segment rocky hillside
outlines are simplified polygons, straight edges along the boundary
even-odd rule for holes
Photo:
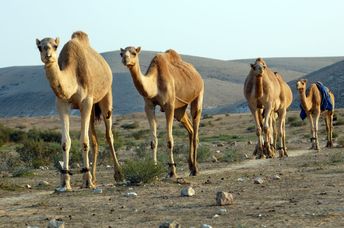
[[[9,116],[38,116],[55,114],[55,98],[49,86],[44,73],[43,66],[20,66],[16,67],[0,68],[0,117]],[[242,104],[244,98],[242,90],[243,83],[249,70],[249,63],[254,61],[249,59],[245,60],[226,61],[192,56],[183,56],[183,59],[193,64],[199,71],[203,77],[205,82],[205,93],[204,104],[205,112],[211,113],[245,111],[245,107],[238,108],[238,104]],[[133,85],[131,77],[126,68],[121,65],[119,51],[104,53],[103,55],[110,65],[113,71],[114,77],[113,91],[114,97],[114,109],[116,114],[123,114],[143,111],[143,101],[137,92]],[[309,74],[319,72],[319,78],[322,74],[322,70],[340,63],[344,57],[331,57],[327,58],[281,58],[265,59],[271,68],[282,73],[287,81],[291,81]],[[155,52],[143,51],[141,54],[140,63],[144,73]],[[338,69],[339,73],[343,72]]]

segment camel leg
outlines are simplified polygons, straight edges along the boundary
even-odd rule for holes
[[[329,118],[329,123],[330,121],[329,126],[329,131],[330,133],[329,132],[330,138],[330,146],[332,149],[333,145],[333,117],[334,113],[332,110]]]
[[[255,109],[257,110],[251,110],[252,114],[253,115],[256,127],[256,134],[258,138],[258,142],[255,150],[253,153],[254,157],[255,155],[257,159],[264,157],[263,152],[263,142],[261,124],[260,118],[261,116],[260,109]]]
[[[158,143],[157,132],[157,128],[155,112],[155,107],[153,103],[147,100],[145,100],[145,111],[149,124],[151,132],[151,148],[153,152],[153,159],[155,164],[157,164],[157,153]]]
[[[173,149],[174,143],[172,131],[173,125],[174,112],[174,108],[173,105],[169,104],[171,105],[166,105],[164,108],[166,117],[166,121],[167,137],[167,148],[169,156],[170,162],[168,165],[169,165],[169,170],[168,177],[172,178],[176,178],[177,177],[176,172],[176,165],[174,161],[173,154]]]
[[[71,139],[69,133],[69,121],[70,105],[67,103],[57,98],[56,102],[56,106],[62,123],[62,138],[61,142],[63,153],[63,166],[61,172],[60,183],[60,187],[56,189],[58,190],[56,191],[62,192],[67,191],[71,191],[70,179],[69,162],[69,153],[71,145]]]
[[[310,125],[311,133],[311,148],[309,149],[315,149],[315,141],[316,137],[315,132],[315,128],[312,114],[310,114],[306,117],[308,117]]]
[[[203,91],[191,104],[191,114],[193,121],[193,134],[194,132],[193,141],[193,147],[194,147],[193,151],[194,159],[193,157],[194,163],[193,171],[192,169],[190,175],[195,176],[199,173],[198,169],[197,158],[197,152],[199,141],[199,127],[201,118],[203,101]]]
[[[95,126],[95,120],[94,107],[91,113],[89,134],[91,140],[91,145],[93,157],[92,163],[93,161],[92,168],[92,175],[93,179],[92,180],[94,185],[96,185],[96,170],[98,154],[99,150],[99,146],[96,133]]]
[[[113,161],[114,171],[114,177],[115,181],[123,181],[124,177],[123,176],[122,170],[117,157],[114,146],[114,142],[112,130],[112,95],[110,92],[99,104],[103,118],[105,124],[106,132],[106,139],[110,149],[111,155]]]
[[[333,147],[332,134],[332,127],[333,113],[329,111],[326,113],[325,120],[327,136],[327,142],[326,147],[330,148]]]
[[[265,137],[264,146],[266,150],[266,156],[272,158],[274,157],[274,152],[272,147],[271,149],[270,142],[271,137],[270,134],[272,134],[269,124],[270,124],[271,112],[271,107],[267,107],[265,111],[266,113],[264,121],[263,129],[265,134]]]
[[[85,188],[94,188],[95,186],[93,185],[92,176],[90,172],[89,165],[89,159],[88,155],[89,151],[89,134],[88,136],[90,120],[93,104],[93,99],[91,98],[87,98],[82,102],[80,110],[81,118],[81,134],[80,139],[82,147],[83,164],[83,168],[81,171],[83,174],[83,182],[82,187]]]
[[[280,156],[281,158],[285,156],[287,156],[288,157],[286,145],[286,138],[285,133],[286,135],[285,128],[286,110],[284,109],[280,112],[279,113],[279,127],[280,145]]]
[[[195,166],[194,156],[194,152],[193,139],[194,134],[191,121],[186,112],[186,108],[187,106],[184,107],[176,110],[175,111],[175,115],[174,113],[176,120],[177,120],[182,123],[182,124],[187,131],[188,132],[189,142],[189,152],[188,161],[190,172],[190,176]]]
[[[315,118],[315,149],[319,151],[320,149],[318,137],[318,128],[319,122],[320,112],[318,113],[316,113]]]

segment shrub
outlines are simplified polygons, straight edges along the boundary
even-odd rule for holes
[[[213,116],[208,114],[204,114],[203,117],[203,119],[206,119],[213,118]]]
[[[199,146],[197,152],[197,161],[202,162],[208,161],[210,158],[210,150],[208,146],[203,144],[199,144]]]
[[[344,153],[342,151],[338,151],[340,152],[331,153],[329,157],[329,161],[332,163],[343,163],[344,161]]]
[[[338,117],[336,121],[334,121],[333,125],[336,126],[344,125],[344,119]]]
[[[256,126],[254,125],[252,125],[248,127],[245,129],[249,132],[254,132],[256,128]]]
[[[243,154],[236,150],[230,149],[228,149],[224,151],[224,156],[223,154],[222,160],[226,162],[236,162],[240,161],[245,160],[245,156]]]
[[[167,172],[166,171],[163,166],[159,163],[155,165],[153,160],[149,159],[143,159],[139,160],[128,160],[123,166],[124,175],[126,180],[132,185],[137,185],[143,183],[149,183],[153,181],[158,177],[160,177],[163,173]]]
[[[149,134],[150,130],[139,130],[133,133],[132,132],[132,136],[135,137],[133,138],[137,140],[145,138]]]
[[[60,149],[60,145],[56,143],[47,143],[42,140],[34,141],[36,140],[28,140],[24,142],[22,146],[17,147],[16,151],[19,153],[21,160],[25,162],[29,167],[38,168],[41,166],[45,166],[50,164],[53,160],[54,156],[55,156],[59,153]]]
[[[306,121],[298,120],[296,120],[292,122],[291,121],[290,126],[294,127],[298,127],[303,126],[307,124]]]
[[[61,141],[61,135],[59,132],[47,130],[42,131],[40,130],[34,129],[30,129],[27,134],[28,134],[28,139],[35,141],[43,140],[45,142],[53,142],[60,143]]]
[[[121,125],[122,128],[125,129],[134,129],[139,128],[139,123],[136,121],[132,122],[134,123],[129,123]]]
[[[13,173],[13,177],[31,177],[35,175],[33,171],[34,170],[32,170],[28,168],[20,167],[21,168],[17,168]]]

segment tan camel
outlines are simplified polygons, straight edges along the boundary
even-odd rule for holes
[[[102,116],[105,123],[106,131],[106,138],[110,148],[114,166],[114,176],[116,180],[122,180],[122,173],[118,162],[113,144],[112,125],[112,73],[110,68],[104,59],[90,46],[87,34],[83,32],[74,32],[70,41],[66,43],[62,49],[58,59],[56,51],[59,44],[59,39],[47,38],[40,40],[36,39],[36,44],[40,52],[41,59],[45,66],[46,75],[51,87],[57,98],[56,104],[62,123],[62,139],[63,159],[64,163],[61,172],[61,184],[57,191],[71,191],[69,164],[69,153],[71,145],[71,141],[69,133],[69,117],[71,108],[80,110],[81,120],[81,134],[80,139],[82,147],[83,161],[83,182],[82,187],[89,188],[94,188],[96,181],[96,167],[98,151],[98,147],[97,138],[94,126],[95,118]],[[89,160],[88,156],[89,148],[89,133],[91,137],[91,143],[93,154],[93,159],[92,176],[89,169]]]
[[[251,64],[251,69],[245,81],[244,88],[244,95],[248,102],[248,105],[254,118],[256,126],[256,130],[258,138],[258,143],[254,154],[257,158],[268,157],[275,157],[275,146],[270,146],[276,144],[276,139],[274,139],[274,134],[276,138],[278,133],[275,133],[274,125],[276,121],[275,113],[277,113],[279,121],[278,130],[280,137],[280,157],[288,156],[285,139],[285,127],[286,109],[290,106],[292,99],[292,94],[290,88],[279,74],[276,74],[270,70],[265,62],[262,58],[257,58],[254,64]],[[262,127],[265,135],[266,136],[262,137]]]
[[[320,114],[323,113],[325,114],[325,121],[327,133],[327,143],[326,147],[333,147],[333,142],[332,138],[333,132],[333,117],[334,113],[335,99],[333,93],[329,91],[333,109],[332,111],[326,110],[321,112],[321,101],[322,99],[320,91],[315,83],[311,84],[308,94],[306,96],[306,87],[307,79],[302,79],[298,81],[296,86],[299,92],[301,104],[306,113],[310,123],[311,129],[311,142],[312,144],[311,149],[320,150],[318,138],[318,125]]]
[[[122,63],[128,68],[131,74],[134,84],[138,91],[143,96],[145,103],[145,111],[151,130],[151,146],[153,153],[153,157],[155,164],[157,161],[157,150],[158,142],[156,130],[155,105],[159,105],[161,109],[166,114],[167,142],[167,148],[170,160],[168,177],[176,177],[176,166],[173,156],[173,147],[174,143],[172,133],[173,121],[173,117],[182,123],[189,135],[189,156],[188,160],[190,172],[190,175],[198,175],[198,169],[197,160],[198,134],[199,126],[201,115],[204,90],[204,83],[200,75],[192,65],[183,61],[179,55],[173,50],[168,50],[164,53],[160,53],[155,56],[151,62],[146,74],[142,74],[139,63],[139,55],[141,48],[128,47],[121,50]],[[186,110],[189,104],[191,107],[192,124]]]

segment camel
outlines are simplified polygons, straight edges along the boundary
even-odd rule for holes
[[[251,64],[251,69],[244,83],[244,94],[251,112],[254,118],[258,140],[257,146],[253,154],[258,158],[270,157],[271,158],[275,156],[275,148],[277,133],[279,133],[280,139],[280,157],[288,156],[285,138],[285,129],[286,109],[290,106],[292,99],[292,93],[290,88],[280,74],[272,72],[262,58],[257,58],[254,64]],[[279,120],[278,125],[278,130],[274,128],[277,119]],[[264,138],[262,134],[262,129],[263,127]]]
[[[314,83],[310,86],[308,94],[306,96],[306,87],[307,79],[302,79],[297,82],[296,86],[299,93],[300,98],[301,102],[301,105],[306,113],[307,117],[308,117],[311,129],[311,142],[312,144],[311,149],[320,150],[318,138],[318,124],[320,115],[322,112],[325,116],[325,120],[327,135],[327,142],[326,147],[333,147],[333,142],[332,138],[333,132],[333,120],[335,101],[334,94],[328,90],[332,104],[332,110],[321,110],[321,106],[322,96],[316,84]]]
[[[106,139],[110,147],[114,168],[114,177],[116,181],[120,181],[123,177],[113,144],[112,123],[112,73],[110,68],[106,61],[90,45],[88,35],[83,32],[79,31],[72,34],[71,40],[64,45],[58,58],[56,53],[59,43],[59,38],[45,38],[41,40],[36,39],[36,44],[40,52],[41,61],[44,63],[46,76],[51,88],[56,96],[56,105],[62,124],[62,137],[61,144],[63,152],[63,166],[61,169],[61,177],[60,187],[55,190],[62,192],[67,191],[71,191],[69,161],[69,153],[71,145],[71,139],[69,133],[69,118],[71,109],[79,109],[81,118],[81,133],[80,139],[82,147],[83,163],[83,167],[81,171],[83,174],[83,188],[95,188],[96,184],[96,168],[98,152],[98,144],[95,129],[95,120],[102,116],[106,129]],[[92,176],[89,167],[89,136],[90,134],[93,157]]]
[[[174,144],[172,132],[173,122],[173,118],[180,122],[188,132],[189,140],[189,153],[188,162],[191,176],[198,175],[197,154],[199,125],[201,116],[204,90],[204,83],[200,75],[192,65],[182,60],[179,54],[172,50],[168,50],[164,53],[158,53],[152,60],[145,75],[142,74],[139,62],[140,47],[127,47],[121,50],[122,63],[127,67],[131,74],[135,86],[139,93],[143,97],[145,105],[145,111],[151,130],[151,146],[154,162],[157,163],[157,150],[158,142],[156,128],[155,106],[160,106],[162,112],[165,112],[167,135],[167,149],[169,156],[169,169],[168,177],[172,178],[176,178],[176,166],[173,156],[173,148]],[[191,112],[192,124],[186,110],[190,104]]]

